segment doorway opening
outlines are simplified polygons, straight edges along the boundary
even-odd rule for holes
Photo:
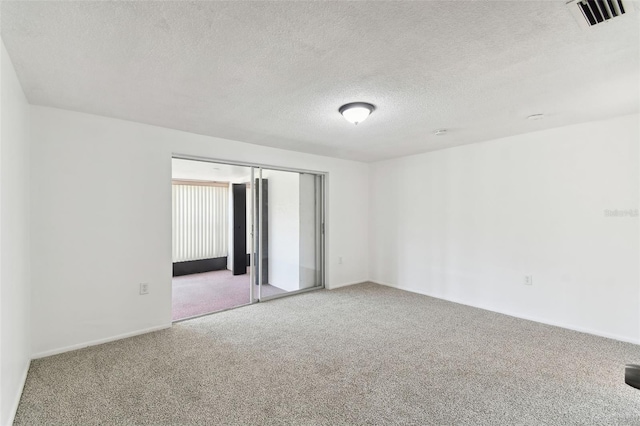
[[[202,159],[174,157],[172,161],[173,268],[172,291],[172,319],[176,321],[187,319],[290,294],[324,287],[324,177],[322,173],[270,168],[254,165],[226,163]]]

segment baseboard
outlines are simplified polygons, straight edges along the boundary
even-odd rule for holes
[[[32,355],[32,359],[42,358],[63,353],[110,342],[118,340],[161,330],[171,328],[172,324],[168,324],[149,328],[113,336],[107,338],[99,339],[87,342],[51,350],[40,352]]]
[[[30,366],[30,360],[26,366],[21,378],[21,382],[19,390],[16,394],[14,402],[11,407],[8,420],[7,426],[12,425],[15,419],[15,418],[24,388]]]
[[[222,257],[203,259],[189,261],[175,262],[173,264],[173,277],[207,272],[227,269],[227,256]]]
[[[328,290],[332,290],[340,288],[358,284],[362,284],[368,282],[372,282],[368,280],[358,280],[360,281],[349,282],[336,285],[326,286],[324,287]]]
[[[454,298],[450,298],[434,295],[419,289],[411,288],[402,286],[398,286],[379,281],[370,281],[372,282],[381,285],[427,296],[447,301],[493,312],[517,318],[571,330],[584,333],[607,338],[628,343],[640,344],[640,340],[614,334],[603,332],[569,324],[551,321],[542,318],[523,315],[505,310],[498,310],[475,304],[471,304]]]

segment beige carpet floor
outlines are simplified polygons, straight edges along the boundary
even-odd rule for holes
[[[351,424],[464,425],[640,425],[640,391],[624,385],[624,363],[640,363],[640,346],[629,344],[523,320],[373,284],[363,284],[332,291],[317,291],[228,311],[175,325],[170,329],[34,361],[31,365],[15,425],[204,425],[245,424],[330,425]]]

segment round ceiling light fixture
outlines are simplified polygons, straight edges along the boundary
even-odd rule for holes
[[[447,130],[445,129],[439,129],[435,131],[434,130],[434,135],[438,136],[442,136],[447,134]]]
[[[375,106],[369,103],[361,102],[354,102],[343,105],[339,109],[339,113],[343,115],[346,120],[356,125],[363,121],[375,110]]]

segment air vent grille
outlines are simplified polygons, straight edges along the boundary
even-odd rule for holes
[[[576,1],[576,6],[580,9],[589,26],[592,26],[606,21],[625,13],[624,5],[623,5],[622,0],[582,0],[577,2]]]

